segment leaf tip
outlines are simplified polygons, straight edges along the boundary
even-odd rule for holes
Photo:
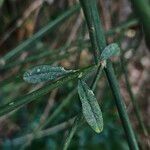
[[[102,131],[97,127],[95,130],[96,133],[100,133]]]
[[[82,77],[82,73],[80,73],[78,77],[79,79]],[[82,82],[80,80],[78,81]]]
[[[101,133],[103,131],[103,127],[99,128],[97,128],[99,127],[95,128],[95,132],[97,133]]]

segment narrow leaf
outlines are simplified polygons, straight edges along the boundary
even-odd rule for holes
[[[103,60],[105,60],[113,56],[118,56],[120,54],[120,50],[119,46],[115,43],[113,43],[109,45],[105,47],[106,48],[102,51],[100,59]]]
[[[94,94],[92,90],[90,90],[86,83],[80,79],[79,78],[78,85],[78,93],[82,104],[82,108],[83,114],[87,122],[95,132],[100,133],[103,129],[103,122],[102,113],[100,109],[99,105]]]
[[[33,83],[39,83],[45,81],[53,80],[57,79],[57,78],[62,76],[70,72],[73,72],[70,70],[66,70],[62,67],[54,67],[47,65],[39,65],[41,66],[37,66],[31,69],[24,73],[23,78],[26,82]]]
[[[16,110],[20,108],[26,104],[28,104],[28,103],[38,99],[39,98],[45,95],[51,91],[52,90],[58,87],[63,85],[63,84],[67,83],[71,80],[77,78],[81,72],[83,76],[84,75],[96,68],[98,67],[96,66],[89,66],[91,67],[84,68],[69,74],[66,76],[58,80],[51,82],[51,84],[47,84],[39,89],[28,94],[24,95],[20,97],[14,98],[16,99],[9,100],[9,102],[5,104],[0,106],[0,117],[14,110]]]

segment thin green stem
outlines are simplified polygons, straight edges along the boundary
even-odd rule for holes
[[[26,145],[23,145],[24,148],[28,146],[30,143],[31,145],[32,140],[35,139],[35,138],[41,131],[43,129],[52,121],[53,121],[53,119],[57,117],[65,106],[69,104],[67,103],[69,103],[71,98],[75,95],[76,91],[76,87],[63,101],[62,99],[62,103],[56,108],[58,109],[54,109],[56,110],[50,115],[51,116],[47,118],[45,122],[44,122],[36,128],[34,130],[32,134],[32,137],[24,144]]]
[[[63,150],[67,150],[74,135],[79,126],[82,121],[82,117],[84,116],[80,115],[78,116],[77,116],[74,122],[74,125],[73,125],[71,130],[70,131],[69,135],[66,139],[65,143],[63,147]]]
[[[137,19],[133,19],[131,20],[130,20],[117,27],[112,29],[105,33],[106,36],[111,35],[115,33],[121,32],[123,30],[129,27],[137,24],[138,22],[138,20]],[[95,64],[96,63],[98,63],[99,57],[95,56],[97,53],[98,55],[98,47],[96,41],[97,41],[95,37],[95,32],[93,32],[93,28],[91,26],[91,30],[89,32],[91,31],[90,37],[92,38],[92,45],[94,48],[93,47],[94,51]],[[100,65],[99,66],[97,70],[96,74],[91,85],[91,89],[94,91],[96,88],[97,82],[98,84],[99,79],[101,76],[102,72],[104,68],[104,66]],[[71,139],[72,139],[74,134],[75,134],[75,128],[77,131],[76,124],[74,124],[66,140],[67,141],[69,139],[69,142],[66,143],[68,143],[66,148],[65,146],[66,150],[68,148],[70,143],[71,143]],[[90,23],[90,25],[93,25],[93,23]],[[71,137],[71,138],[70,140],[69,137]],[[104,40],[103,38],[102,41]],[[78,123],[79,125],[79,122]]]
[[[124,22],[123,22],[117,26],[105,32],[105,35],[108,36],[114,35],[115,33],[119,33],[133,26],[139,25],[138,24],[139,22],[137,18],[133,18],[133,19],[128,20]]]
[[[40,40],[43,36],[47,34],[55,28],[63,21],[73,14],[74,13],[79,10],[80,6],[79,8],[79,5],[75,5],[75,6],[71,8],[67,11],[61,15],[53,21],[48,24],[48,25],[44,27],[39,31],[33,35],[33,36],[22,43],[15,48],[13,49],[1,58],[0,63],[6,64],[7,62],[8,61],[15,56],[19,54],[33,44],[38,40]]]
[[[32,139],[38,139],[42,138],[46,136],[52,135],[61,131],[64,130],[68,129],[69,126],[70,128],[73,123],[75,119],[75,117],[74,117],[70,119],[61,123],[56,125],[44,130],[39,131],[35,137],[34,134],[35,133],[29,133],[20,137],[18,137],[14,139],[11,140],[11,144],[17,146],[17,145],[21,145],[25,143],[27,140]]]
[[[95,66],[92,66],[78,70],[72,73],[71,73],[60,79],[52,82],[49,83],[51,84],[48,84],[37,90],[23,96],[16,98],[12,100],[8,103],[4,104],[5,105],[0,106],[0,117],[7,114],[8,113],[14,110],[18,109],[23,106],[35,100],[36,100],[42,96],[46,95],[48,93],[52,90],[64,84],[73,79],[78,78],[78,77],[82,72],[82,75],[85,75],[90,71],[96,67],[98,66],[93,65]]]
[[[141,116],[139,107],[138,103],[133,94],[130,83],[128,77],[127,69],[126,69],[123,56],[121,56],[121,64],[125,79],[128,93],[129,93],[130,98],[135,112],[136,117],[140,126],[143,131],[143,132],[146,137],[148,134],[147,130],[142,120],[142,116]]]
[[[33,57],[28,58],[23,61],[17,61],[10,63],[6,64],[2,69],[3,70],[10,69],[14,67],[18,66],[22,67],[21,66],[27,63],[32,63],[38,60],[44,58],[48,58],[46,57],[53,55],[50,53],[45,53],[45,57],[44,56],[43,54],[43,56]],[[56,55],[54,54],[52,58],[51,56],[51,60],[47,63],[50,64],[51,64],[58,60],[61,60],[70,56],[72,54],[66,53],[62,55]]]
[[[66,141],[64,145],[63,150],[67,150],[70,144],[73,137],[73,136],[78,128],[80,123],[83,122],[83,118],[82,121],[80,118],[84,116],[81,114],[75,117],[78,117],[76,118],[76,122],[77,123],[73,124],[73,126],[70,132],[69,133],[68,138],[67,136]],[[95,77],[91,85],[91,89],[94,91],[96,88],[97,82],[98,82],[103,70],[104,66],[100,64],[99,64]]]
[[[81,117],[83,117],[82,113],[81,115],[80,113],[77,117],[76,115],[76,122],[77,123],[73,124],[73,126],[70,132],[69,133],[67,139],[66,137],[66,141],[64,145],[63,150],[67,150],[70,144],[73,137],[73,136],[78,128],[80,123],[83,122],[83,118],[81,121]],[[96,85],[101,75],[103,68],[103,66],[101,65],[99,65],[94,79],[91,85],[91,89],[94,91],[96,89]]]
[[[131,100],[131,102],[133,106],[134,111],[138,122],[145,136],[149,135],[148,134],[147,130],[142,120],[142,115],[141,117],[139,106],[137,100],[136,100],[132,91],[132,89],[129,81],[128,72],[126,67],[127,63],[126,65],[124,58],[124,53],[122,52],[120,57],[121,63],[121,67],[124,74],[125,80],[126,85],[127,89],[128,92]],[[122,35],[120,35],[118,43],[121,44],[119,43],[123,40],[124,34],[123,32]],[[141,42],[137,42],[137,41],[133,44],[135,44],[135,48],[133,49],[137,49],[137,45]],[[128,46],[127,49],[129,48]]]
[[[134,10],[135,10],[137,17],[139,17],[141,24],[142,22],[144,33],[145,33],[145,37],[147,45],[149,48],[150,50],[150,6],[148,0],[130,0]]]
[[[38,131],[46,127],[49,123],[53,121],[53,119],[57,117],[65,106],[68,105],[71,99],[76,93],[76,88],[71,92],[70,93],[62,102],[57,108],[47,119],[43,124],[39,126],[40,127],[36,129],[36,132],[40,132]]]
[[[96,88],[96,86],[101,76],[102,72],[104,68],[104,66],[100,65],[99,66],[97,70],[96,74],[93,80],[91,87],[91,88],[93,92]]]
[[[121,95],[120,92],[120,88],[117,82],[116,76],[115,76],[113,68],[111,63],[109,62],[107,62],[107,68],[105,70],[109,83],[110,86],[115,99],[115,100],[119,114],[125,131],[127,138],[129,146],[131,150],[137,150],[139,149],[138,146],[133,130],[127,114],[126,107],[123,100]]]
[[[108,59],[106,68],[104,69],[106,73],[107,78],[109,82],[112,92],[114,96],[118,111],[125,131],[130,149],[134,150],[138,150],[138,147],[136,139],[130,122],[128,117],[124,102],[123,101],[120,91],[120,90],[115,74],[111,63]],[[98,12],[95,0],[91,1],[92,0],[80,0],[85,16],[88,26],[90,36],[92,45],[93,47],[93,51],[95,51],[95,47],[99,47],[98,48],[99,52],[98,54],[100,58],[100,54],[102,51],[106,46],[106,42],[105,37],[102,26],[100,21]],[[96,43],[96,46],[95,45]],[[95,55],[95,52],[94,53]]]

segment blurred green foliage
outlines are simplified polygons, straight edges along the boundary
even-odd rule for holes
[[[26,96],[33,92],[36,100],[28,103],[22,107],[16,107],[10,112],[1,117],[0,124],[0,149],[5,150],[17,150],[24,149],[31,150],[35,149],[40,150],[58,150],[62,148],[68,133],[74,123],[71,119],[81,112],[81,104],[77,92],[77,79],[78,73],[66,82],[59,87],[55,86],[52,91],[48,91],[40,96],[36,96],[36,91],[47,86],[52,86],[52,82],[34,85],[26,83],[23,79],[23,73],[34,66],[44,64],[55,66],[63,66],[68,69],[83,71],[81,68],[92,65],[94,61],[91,55],[91,45],[87,36],[87,29],[84,18],[82,19],[79,7],[74,0],[72,2],[62,0],[62,2],[57,0],[51,4],[45,1],[27,17],[19,27],[17,27],[17,21],[23,18],[23,12],[28,10],[29,6],[35,2],[27,0],[23,2],[16,0],[12,1],[6,0],[4,1],[0,1],[0,27],[1,41],[5,40],[0,45],[0,112],[4,110],[4,106],[8,104],[12,107],[14,100],[18,99],[18,103],[22,102]],[[95,92],[97,99],[101,106],[104,122],[104,128],[102,133],[96,134],[85,122],[81,125],[79,127],[73,138],[69,147],[70,150],[92,150],[129,150],[126,139],[113,99],[110,89],[102,73],[101,78]],[[142,39],[141,34],[142,29],[139,27],[139,23],[137,19],[133,17],[134,15],[130,14],[127,20],[114,26],[113,23],[110,30],[106,31],[107,41],[109,44],[109,40],[121,44],[128,38],[127,42],[125,43],[126,47],[122,49],[121,53],[124,58],[125,65],[128,66],[130,59],[124,57],[124,54],[132,49],[134,54],[136,52]],[[113,65],[118,78],[120,80],[123,74],[121,64],[118,58],[114,58]],[[95,72],[91,70],[88,76],[85,72],[85,79],[88,85],[91,85]],[[136,33],[134,38],[126,36],[126,31],[131,29],[133,29]],[[76,22],[80,22],[79,18],[82,20],[76,32]],[[45,121],[41,119],[44,114],[46,116]],[[68,42],[72,36],[74,37],[72,41]],[[27,29],[30,25],[33,30]],[[43,19],[45,22],[40,23]],[[115,6],[116,4],[115,0],[114,1],[113,0]],[[46,8],[46,12],[42,10]],[[27,32],[29,34],[22,34]],[[17,8],[16,12],[13,11]],[[7,35],[9,36],[4,40]],[[70,5],[75,5],[71,7]]]

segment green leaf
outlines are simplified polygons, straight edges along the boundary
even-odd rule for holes
[[[53,80],[57,79],[57,78],[62,76],[68,73],[72,72],[72,70],[66,70],[62,67],[54,67],[47,65],[39,65],[41,66],[37,66],[31,69],[24,73],[23,78],[26,82],[33,83],[39,83],[45,81]]]
[[[103,129],[103,122],[102,113],[100,109],[99,105],[94,94],[92,90],[90,90],[86,83],[80,79],[79,78],[78,85],[78,93],[82,104],[82,108],[83,114],[87,122],[95,132],[100,133]]]
[[[113,43],[109,45],[105,47],[105,48],[102,52],[100,58],[100,60],[105,60],[113,56],[118,56],[120,54],[120,50],[119,46],[115,43]]]
[[[9,102],[5,104],[0,106],[0,116],[6,115],[8,113],[14,110],[16,110],[20,108],[26,104],[28,104],[28,103],[38,99],[39,98],[47,94],[54,89],[58,87],[63,85],[63,84],[67,83],[71,80],[76,79],[74,78],[78,78],[78,77],[82,72],[82,75],[86,75],[89,72],[98,67],[94,65],[94,66],[87,67],[76,71],[71,73],[64,77],[59,79],[59,80],[54,81],[49,84],[49,83],[45,85],[39,89],[28,94],[24,95],[20,97],[18,97],[12,100],[9,100]]]

